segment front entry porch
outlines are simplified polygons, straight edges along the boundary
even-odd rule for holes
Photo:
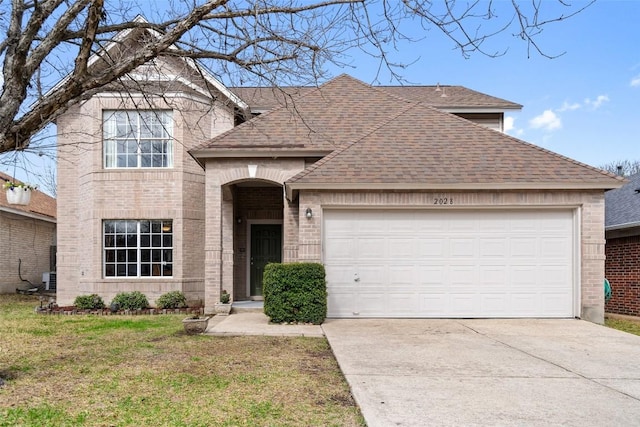
[[[262,277],[265,265],[271,262],[292,262],[298,260],[298,238],[299,214],[298,201],[291,202],[286,199],[282,183],[303,169],[304,163],[292,160],[275,160],[271,159],[257,165],[243,166],[236,160],[220,161],[209,161],[206,166],[206,195],[205,280],[205,312],[212,312],[221,292],[225,290],[230,294],[232,302],[262,300]]]

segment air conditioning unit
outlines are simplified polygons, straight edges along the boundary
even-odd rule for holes
[[[45,285],[45,290],[50,291],[55,291],[56,289],[57,282],[56,277],[56,272],[45,272],[42,276],[42,281]]]

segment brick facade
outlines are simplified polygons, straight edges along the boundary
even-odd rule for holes
[[[606,255],[605,276],[610,282],[612,289],[612,298],[606,303],[605,308],[607,312],[627,315],[640,316],[640,235],[607,239],[605,251]]]
[[[23,278],[38,286],[42,284],[42,273],[50,271],[50,247],[55,244],[55,235],[56,225],[54,220],[45,220],[26,216],[19,213],[12,213],[0,211],[0,260],[0,293],[14,293],[17,288],[29,287],[28,283],[22,282],[18,271],[20,260],[21,260],[20,272]]]
[[[204,228],[205,224],[204,201],[205,189],[203,168],[187,153],[189,149],[233,126],[233,111],[218,103],[211,104],[180,96],[172,97],[168,105],[166,99],[158,97],[119,97],[98,95],[68,111],[57,120],[59,151],[58,174],[58,216],[59,220],[58,247],[58,304],[70,305],[78,294],[99,293],[108,303],[118,292],[138,290],[146,294],[152,305],[161,294],[174,290],[183,291],[191,303],[204,300]],[[159,169],[103,169],[102,130],[102,111],[109,109],[134,109],[171,109],[173,113],[173,167]],[[173,276],[168,278],[103,278],[102,222],[106,219],[169,219],[173,221]]]

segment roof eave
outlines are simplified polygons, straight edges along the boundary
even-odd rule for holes
[[[320,189],[327,190],[447,190],[451,191],[476,190],[605,190],[615,188],[617,186],[609,182],[583,183],[578,182],[570,183],[546,182],[534,183],[536,182],[524,183],[516,182],[494,183],[431,183],[427,182],[421,183],[322,183],[289,182],[286,185],[293,190],[316,190]]]
[[[51,217],[47,215],[33,212],[29,212],[17,209],[10,208],[5,206],[0,206],[0,211],[1,211],[30,218],[40,220],[51,223],[55,224],[57,223],[56,218]]]
[[[307,157],[323,157],[331,153],[331,150],[306,150],[302,149],[298,150],[275,150],[235,149],[232,148],[228,149],[217,149],[213,150],[209,149],[194,150],[188,151],[193,157],[198,159],[217,158],[260,158]]]
[[[434,106],[434,108],[450,113],[504,113],[508,111],[520,111],[522,108],[522,106],[507,107],[442,107]]]
[[[633,221],[635,222],[630,222],[626,223],[613,225],[609,226],[605,226],[605,231],[612,231],[626,229],[638,227],[640,227],[640,221]]]

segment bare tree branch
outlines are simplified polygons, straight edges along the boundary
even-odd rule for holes
[[[538,44],[537,38],[545,26],[575,16],[591,4],[575,7],[562,0],[502,3],[499,8],[511,10],[507,17],[497,15],[492,1],[420,0],[247,0],[240,2],[225,0],[186,0],[171,2],[172,8],[146,11],[158,19],[147,20],[135,19],[143,10],[125,0],[0,0],[0,53],[3,80],[0,95],[0,153],[27,148],[36,134],[72,106],[118,82],[138,67],[160,56],[168,56],[200,60],[227,80],[268,82],[272,84],[287,82],[316,82],[323,75],[326,62],[340,63],[341,54],[351,48],[359,48],[378,59],[380,68],[385,67],[400,81],[403,65],[393,62],[392,51],[399,41],[412,40],[402,32],[408,22],[419,22],[424,30],[423,39],[431,28],[446,36],[465,57],[475,52],[490,56],[503,55],[507,50],[489,49],[487,41],[512,29],[515,36],[525,41],[529,49],[551,58]],[[554,16],[542,13],[549,4],[559,6],[562,12]],[[116,37],[120,32],[127,32],[135,42],[135,46]]]

